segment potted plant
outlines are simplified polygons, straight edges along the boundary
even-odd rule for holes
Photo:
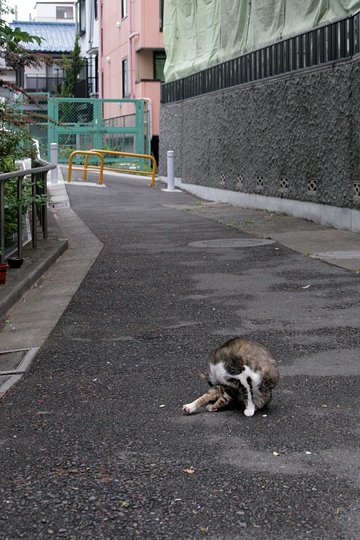
[[[13,256],[7,258],[7,262],[9,267],[12,268],[19,268],[22,266],[23,262],[23,258],[20,258]]]

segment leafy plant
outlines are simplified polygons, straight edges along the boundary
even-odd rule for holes
[[[17,170],[16,160],[26,157],[34,158],[35,152],[33,142],[29,134],[28,125],[33,122],[38,113],[22,113],[8,103],[0,104],[0,174]],[[25,45],[33,42],[41,44],[41,38],[29,34],[18,28],[12,29],[3,16],[12,12],[6,0],[1,0],[0,5],[0,58],[4,59],[7,65],[15,69],[20,69],[30,65],[36,66],[44,60],[43,56],[28,52]],[[4,191],[4,208],[5,238],[9,239],[17,229],[18,191],[16,178],[5,182]],[[31,180],[24,179],[22,187],[22,211],[24,215],[33,201]],[[13,83],[0,79],[0,86],[7,87],[13,91],[26,93]],[[35,195],[35,201],[39,203],[45,203],[46,197]]]
[[[33,143],[26,129],[20,126],[11,125],[11,129],[7,127],[9,125],[8,110],[3,103],[0,107],[0,173],[11,172],[17,170],[16,160],[26,156],[31,158],[35,156],[35,151]],[[17,229],[17,214],[18,202],[17,179],[15,178],[5,182],[4,189],[4,230],[5,238],[8,240]],[[22,194],[23,204],[22,209],[24,215],[32,201],[31,180],[24,180]]]
[[[79,43],[79,36],[76,36],[74,48],[70,55],[67,57],[64,56],[62,61],[64,73],[64,80],[61,85],[60,92],[56,95],[59,97],[74,97],[77,83],[82,69],[85,63],[85,59],[81,55],[81,49]]]

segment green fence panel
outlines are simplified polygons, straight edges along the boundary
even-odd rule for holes
[[[39,140],[41,152],[41,156],[45,159],[49,159],[51,143],[58,143],[59,163],[68,163],[69,156],[73,150],[89,150],[93,148],[106,149],[124,152],[150,154],[151,132],[150,111],[147,100],[139,99],[117,99],[81,98],[58,98],[43,94],[31,94],[30,99],[19,104],[25,110],[39,109],[39,103],[41,103],[42,119],[35,118],[29,129],[33,137]],[[115,158],[107,158],[107,160],[113,162]],[[143,168],[139,162],[139,168]]]

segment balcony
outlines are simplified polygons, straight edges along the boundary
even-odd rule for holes
[[[51,95],[55,95],[57,91],[60,91],[62,81],[64,80],[62,77],[25,76],[24,90],[29,93],[48,93]],[[91,97],[97,90],[97,78],[88,78],[79,80],[76,86],[75,96],[73,97],[86,98]]]
[[[63,78],[61,77],[54,77],[32,76],[26,76],[25,79],[24,90],[27,92],[34,92],[49,93],[53,95],[60,89]]]

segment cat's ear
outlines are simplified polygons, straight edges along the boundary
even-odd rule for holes
[[[199,374],[200,378],[208,382],[209,382],[209,373],[206,371],[201,371],[203,372],[199,372]]]

